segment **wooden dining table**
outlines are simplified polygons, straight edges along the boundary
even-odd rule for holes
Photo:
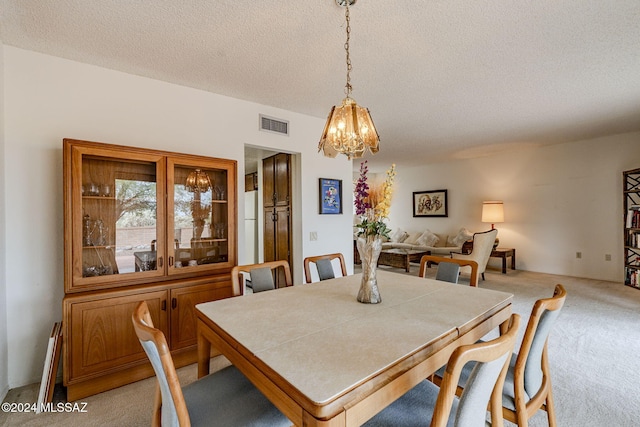
[[[297,426],[358,426],[444,365],[456,347],[474,342],[507,320],[511,314],[512,294],[438,281],[379,270],[377,279],[383,301],[378,304],[362,304],[355,300],[361,279],[360,274],[200,304],[196,306],[198,330],[198,377],[208,375],[211,346],[225,356],[241,371]]]

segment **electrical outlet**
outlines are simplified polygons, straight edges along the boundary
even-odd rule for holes
[[[581,259],[582,257],[582,253],[580,252],[576,252],[576,257],[577,259]]]
[[[611,254],[605,254],[605,261],[611,261]]]
[[[316,241],[318,240],[318,236],[316,231],[312,231],[311,233],[310,231],[310,241]]]

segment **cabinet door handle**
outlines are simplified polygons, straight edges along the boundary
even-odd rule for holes
[[[162,256],[158,258],[158,265],[160,268],[163,267],[163,258]]]
[[[174,265],[174,260],[173,256],[170,256],[169,259],[169,265],[172,266]]]
[[[177,305],[177,300],[176,298],[172,298],[172,304],[171,302],[172,309],[176,309]]]
[[[161,305],[161,309],[162,311],[166,311],[167,309],[167,303],[166,299],[163,299]]]

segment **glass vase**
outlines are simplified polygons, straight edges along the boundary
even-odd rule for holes
[[[382,247],[382,240],[379,236],[372,235],[357,238],[357,247],[360,257],[362,265],[362,279],[357,298],[358,302],[376,304],[381,302],[381,298],[377,283],[377,263]]]

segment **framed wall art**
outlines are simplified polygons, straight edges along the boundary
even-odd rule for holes
[[[429,191],[413,192],[413,217],[448,217],[448,203],[447,190],[435,190]]]
[[[319,178],[319,214],[342,214],[342,180],[323,178]]]

